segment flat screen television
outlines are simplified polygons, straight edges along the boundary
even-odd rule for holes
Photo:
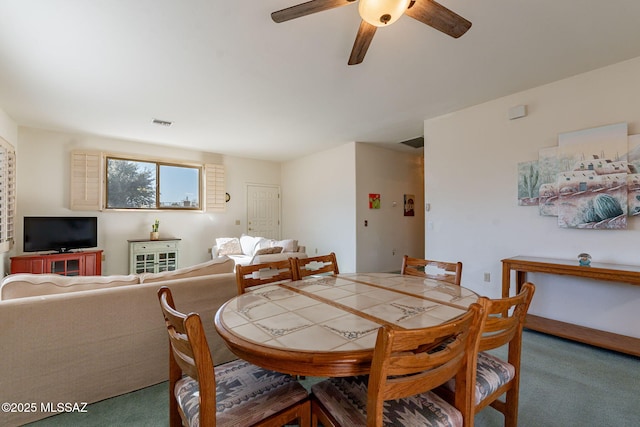
[[[24,217],[24,229],[23,251],[28,252],[52,251],[65,252],[77,249],[97,247],[97,217],[37,217]]]

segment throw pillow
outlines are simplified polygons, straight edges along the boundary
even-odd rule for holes
[[[275,241],[272,246],[281,246],[283,249],[282,253],[283,252],[297,252],[298,250],[298,241],[293,239],[285,239],[287,240]]]
[[[219,239],[216,239],[216,243],[218,247],[218,255],[227,255],[242,254],[242,250],[239,239],[235,238],[223,238]]]
[[[283,252],[283,248],[278,246],[273,246],[275,247],[270,247],[258,249],[255,253],[256,257],[258,255],[272,254],[275,254]]]
[[[255,237],[243,234],[240,238],[240,244],[242,249],[242,253],[246,255],[253,255],[258,245],[264,239],[261,237]]]
[[[255,239],[258,239],[254,248],[254,254],[255,256],[255,251],[260,250],[258,249],[269,248],[275,245],[271,244],[273,240],[262,237],[260,237]]]

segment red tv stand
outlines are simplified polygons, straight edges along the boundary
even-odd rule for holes
[[[45,254],[26,255],[11,257],[11,274],[18,273],[51,274],[58,274],[66,276],[80,276],[101,275],[102,250],[94,250],[92,251],[85,251]]]

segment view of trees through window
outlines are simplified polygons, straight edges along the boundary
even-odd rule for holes
[[[200,209],[200,175],[201,169],[197,167],[127,159],[112,158],[107,157],[107,208],[114,209]]]

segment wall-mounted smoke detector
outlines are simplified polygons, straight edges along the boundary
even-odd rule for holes
[[[171,121],[167,121],[154,118],[153,120],[152,118],[152,123],[157,125],[166,126],[164,127],[169,127],[174,123]]]

